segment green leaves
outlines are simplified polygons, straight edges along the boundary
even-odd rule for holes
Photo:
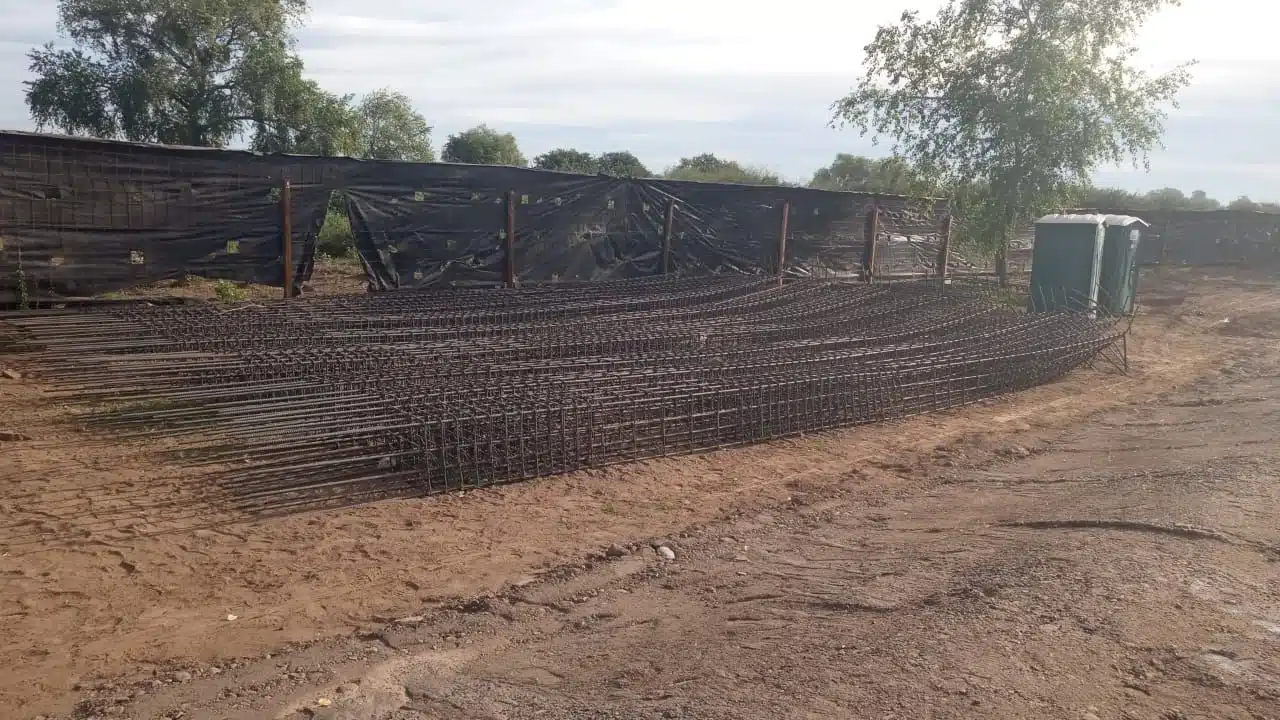
[[[245,134],[256,151],[399,160],[434,161],[430,126],[405,95],[388,89],[374,91],[353,106],[354,97],[331,94],[303,76],[303,63],[294,52],[293,30],[308,12],[305,0],[60,0],[60,30],[77,46],[65,51],[50,44],[29,53],[34,80],[27,83],[27,103],[39,129],[53,128],[72,134],[221,148]]]
[[[1227,204],[1227,210],[1254,212],[1280,213],[1280,203],[1268,202],[1256,202],[1252,200],[1247,196],[1241,196]]]
[[[832,164],[815,172],[808,187],[820,189],[905,195],[911,193],[917,182],[911,169],[904,161],[898,158],[884,158],[878,159],[842,153],[837,155]]]
[[[573,173],[594,174],[599,171],[599,160],[590,153],[564,148],[558,148],[539,155],[534,160],[533,166],[539,169]]]
[[[983,223],[976,233],[992,246],[1002,247],[1018,224],[1069,199],[1099,165],[1129,161],[1143,164],[1163,133],[1164,110],[1189,79],[1188,65],[1154,77],[1131,65],[1133,34],[1150,15],[1177,0],[950,0],[931,21],[906,12],[897,25],[881,27],[866,49],[865,73],[851,94],[833,104],[833,124],[852,126],[877,140],[889,139],[894,151],[941,190],[965,195],[972,211],[967,224]]]
[[[504,165],[522,167],[528,165],[527,161],[520,151],[515,137],[510,133],[500,133],[486,125],[482,124],[449,137],[443,151],[443,158],[445,162],[476,164]]]
[[[675,166],[668,168],[664,174],[668,179],[732,183],[756,185],[785,185],[780,177],[767,169],[741,165],[737,161],[720,159],[713,154],[707,153],[698,156],[682,158]]]
[[[403,93],[384,88],[370,93],[363,98],[357,111],[359,122],[362,157],[370,159],[427,162],[436,161],[430,137],[432,129],[424,117],[413,109],[411,100]]]
[[[628,151],[605,152],[598,156],[572,149],[558,148],[547,152],[534,158],[534,167],[547,170],[593,174],[601,173],[613,177],[631,178],[648,177],[652,174],[635,155]]]
[[[598,158],[598,171],[612,177],[633,178],[651,177],[652,173],[635,155],[628,151],[603,152]]]
[[[34,80],[27,82],[27,103],[38,126],[105,137],[204,146],[224,146],[252,122],[265,123],[269,114],[297,93],[302,65],[292,53],[291,28],[305,16],[306,4],[303,0],[60,0],[59,28],[77,47],[64,51],[49,45],[29,53]]]
[[[541,169],[592,174],[601,173],[614,177],[652,177],[651,173],[635,155],[628,151],[606,152],[597,157],[589,153],[572,149],[561,148],[549,151],[534,158],[534,166]],[[664,173],[664,177],[672,179],[764,185],[784,185],[777,175],[763,169],[743,166],[735,161],[721,159],[708,153],[683,159]],[[450,157],[450,149],[446,146],[446,160]]]
[[[114,85],[105,67],[80,50],[56,50],[51,43],[29,53],[30,71],[39,79],[27,83],[27,103],[38,128],[55,127],[69,134],[86,134],[101,137],[115,137],[121,132],[118,114],[110,109]]]
[[[1221,203],[1215,199],[1211,198],[1202,190],[1195,190],[1188,196],[1180,189],[1169,187],[1153,190],[1143,194],[1136,193],[1117,188],[1101,188],[1086,186],[1081,188],[1073,198],[1071,203],[1074,207],[1109,210],[1115,209],[1134,210],[1154,209],[1159,210],[1215,210],[1221,208]]]
[[[343,156],[382,160],[433,162],[435,158],[430,136],[432,129],[424,117],[413,109],[410,99],[405,94],[386,89],[377,90],[368,94],[357,104],[353,104],[354,95],[338,96],[323,90],[312,81],[304,80],[297,74],[290,77],[290,82],[278,84],[269,99],[271,104],[262,104],[263,115],[256,120],[252,148],[262,152],[284,152],[325,156]]]

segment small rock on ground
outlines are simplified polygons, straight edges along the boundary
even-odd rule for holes
[[[669,561],[675,560],[676,556],[673,550],[664,545],[656,548],[657,554],[662,558]]]
[[[628,550],[617,544],[611,544],[606,550],[606,557],[613,558],[618,558],[623,557],[629,554]]]

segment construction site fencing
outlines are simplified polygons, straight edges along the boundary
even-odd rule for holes
[[[77,295],[96,293],[190,274],[280,285],[284,278],[282,194],[285,181],[291,181],[290,203],[293,228],[289,250],[297,282],[308,276],[314,255],[314,236],[323,221],[329,196],[324,165],[302,161],[282,165],[278,159],[242,153],[77,139],[19,133],[0,133],[0,294]]]
[[[937,276],[946,273],[947,204],[939,200],[806,189],[590,176],[509,167],[350,160],[141,144],[12,132],[0,133],[0,302],[17,298],[83,296],[192,275],[281,286],[294,296],[311,274],[318,234],[333,192],[344,197],[359,256],[374,290],[435,286],[482,286],[726,273],[791,277]]]
[[[1178,265],[1201,266],[1227,265],[1280,267],[1280,214],[1235,210],[1199,211],[1108,210],[1107,214],[1124,214],[1141,218],[1150,225],[1139,248],[1138,262],[1143,265]]]
[[[120,305],[0,314],[22,336],[24,373],[46,386],[53,402],[77,404],[76,423],[184,467],[192,497],[172,502],[140,487],[135,497],[96,503],[92,488],[66,496],[31,498],[53,516],[93,509],[103,523],[120,522],[102,507],[123,507],[156,524],[159,504],[196,522],[209,522],[210,504],[242,514],[276,513],[464,489],[640,459],[715,449],[964,405],[1052,380],[1110,350],[1126,331],[1113,320],[1066,312],[1031,315],[970,287],[927,281],[867,283],[726,276],[702,278],[654,278],[503,289],[436,289],[227,305]]]
[[[1141,218],[1148,224],[1138,249],[1138,264],[1142,266],[1243,266],[1280,268],[1280,214],[1249,211],[1218,210],[1214,211],[1073,208],[1059,211],[1066,213],[1125,215]],[[989,253],[969,253],[965,248],[952,247],[947,272],[949,276],[993,276],[996,272],[996,263]],[[1030,273],[1034,248],[1035,226],[1027,223],[1016,232],[1007,251],[1007,269],[1010,275],[1026,275]]]
[[[1205,211],[1195,210],[1085,209],[1064,209],[1061,212],[1134,216],[1148,223],[1138,249],[1138,265],[1280,267],[1280,214],[1249,211],[1223,210]],[[1016,234],[1010,253],[1010,269],[1025,266],[1029,273],[1034,240],[1034,226],[1028,225]],[[952,272],[957,273],[962,271],[954,266]]]

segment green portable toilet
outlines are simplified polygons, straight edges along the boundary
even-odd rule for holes
[[[1035,239],[1032,252],[1032,269],[1029,306],[1031,312],[1047,312],[1065,310],[1093,310],[1096,306],[1100,276],[1100,267],[1105,237],[1105,215],[1059,214],[1042,217],[1035,225]]]
[[[1032,256],[1032,272],[1029,303],[1031,312],[1046,312],[1062,310],[1114,313],[1132,307],[1133,294],[1136,289],[1136,242],[1131,241],[1130,232],[1135,224],[1146,225],[1142,220],[1128,216],[1089,214],[1047,215],[1037,221]]]
[[[1116,215],[1107,215],[1105,222],[1105,235],[1100,270],[1099,291],[1097,301],[1099,311],[1114,316],[1126,315],[1133,312],[1136,300],[1138,269],[1137,259],[1140,242],[1149,224],[1137,217]]]

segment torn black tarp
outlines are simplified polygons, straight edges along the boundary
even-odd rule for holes
[[[497,284],[503,282],[506,264],[505,241],[508,193],[515,204],[515,274],[520,281],[597,280],[655,274],[659,229],[645,223],[643,205],[627,180],[494,166],[362,162],[349,165],[344,177],[349,213],[358,251],[378,290],[439,284],[456,285]]]
[[[744,273],[749,274],[772,272],[777,268],[777,250],[781,227],[781,202],[776,188],[681,181],[640,181],[642,195],[650,199],[661,216],[667,203],[674,202],[673,231],[670,247],[672,272],[686,274]]]
[[[649,276],[661,273],[667,208],[673,204],[668,272],[690,275],[727,273],[764,274],[777,272],[783,205],[788,209],[785,273],[794,276],[857,277],[863,273],[867,216],[873,204],[883,205],[885,217],[904,214],[910,198],[780,187],[657,180],[633,180],[488,166],[354,162],[344,174],[350,216],[359,252],[377,289],[445,285],[496,285],[504,281],[507,260],[505,241],[508,192],[514,204],[514,275],[519,282],[583,281]],[[928,215],[937,203],[926,201]]]

